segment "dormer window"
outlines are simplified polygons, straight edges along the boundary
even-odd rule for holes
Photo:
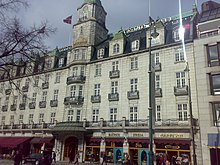
[[[158,36],[154,38],[155,37],[152,37],[151,44],[154,45],[161,43],[160,42],[160,35],[158,35]]]
[[[102,48],[98,50],[97,55],[98,60],[99,59],[103,58],[104,54],[104,48]]]
[[[113,45],[113,54],[119,53],[119,44],[117,43]]]
[[[61,67],[64,65],[64,58],[60,58],[59,61],[59,62],[58,66]]]
[[[131,46],[132,51],[134,51],[139,50],[140,44],[139,40],[136,40],[132,42],[132,48]]]
[[[179,33],[179,29],[178,28],[174,30],[173,33],[173,38],[175,41],[179,41],[180,40]]]

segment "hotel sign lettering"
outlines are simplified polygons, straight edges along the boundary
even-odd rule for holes
[[[120,137],[121,136],[120,133],[109,133],[108,136],[111,137]]]
[[[162,133],[164,134],[160,134],[159,137],[164,138],[184,138],[183,134],[174,134],[166,133]]]

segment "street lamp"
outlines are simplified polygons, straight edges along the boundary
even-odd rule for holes
[[[190,72],[189,66],[187,61],[186,63],[186,69],[185,67],[184,71],[187,72],[188,76],[188,91],[189,101],[189,105],[190,121],[191,130],[192,146],[193,151],[192,155],[193,159],[193,164],[196,165],[197,165],[197,161],[195,147],[196,147],[195,144],[194,128],[194,121],[192,111],[192,107],[191,92],[191,87],[190,80],[190,76],[189,72]]]
[[[155,38],[160,34],[156,32],[156,28],[154,20],[149,16],[149,72],[148,70],[149,76],[149,109],[148,107],[149,113],[149,140],[150,144],[149,149],[149,161],[150,165],[153,165],[154,160],[153,145],[153,136],[154,132],[153,127],[153,111],[155,108],[155,78],[154,71],[155,71],[153,67],[152,62],[151,47],[152,37]],[[152,24],[154,26],[154,30],[152,34],[151,32]]]

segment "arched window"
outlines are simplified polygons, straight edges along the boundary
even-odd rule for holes
[[[117,43],[113,45],[113,54],[118,53],[119,53],[119,44]]]

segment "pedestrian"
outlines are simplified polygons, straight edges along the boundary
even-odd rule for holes
[[[74,163],[72,164],[76,164],[79,165],[79,160],[78,162],[79,156],[79,152],[78,150],[75,156]]]
[[[101,165],[103,165],[105,163],[107,165],[107,157],[105,152],[103,155],[103,160]]]
[[[52,154],[52,163],[54,161],[55,164],[56,162],[56,155],[55,150]]]
[[[14,157],[14,165],[20,165],[22,162],[22,156],[20,152],[18,151],[16,151],[16,153]]]
[[[73,153],[71,149],[68,155],[69,159],[69,163],[72,163],[73,161]]]

